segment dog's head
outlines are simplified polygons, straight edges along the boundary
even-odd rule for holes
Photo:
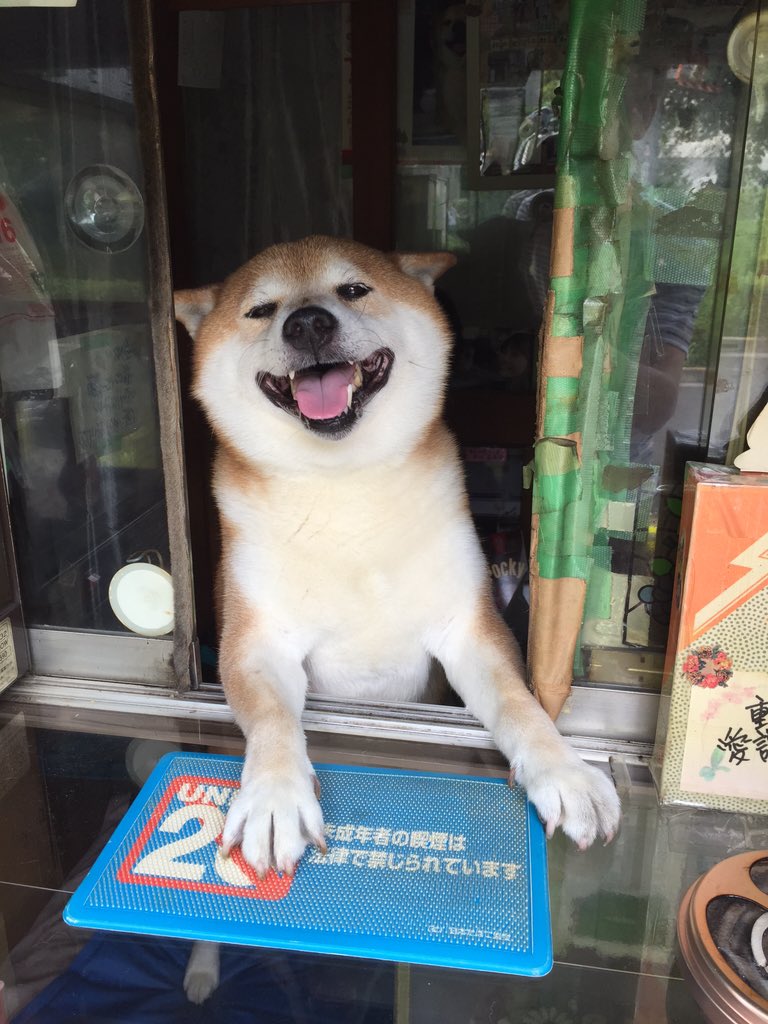
[[[466,55],[467,39],[467,17],[468,11],[465,4],[450,4],[439,13],[436,22],[436,36],[440,50],[439,57],[444,60],[448,58],[463,64]]]
[[[250,461],[298,469],[316,466],[360,465],[410,451],[441,411],[451,344],[448,324],[432,293],[433,281],[455,261],[451,254],[385,254],[349,241],[317,236],[270,247],[239,269],[221,285],[176,293],[176,315],[195,340],[194,392],[203,405],[217,433]]]

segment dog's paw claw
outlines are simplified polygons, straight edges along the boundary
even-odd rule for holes
[[[585,850],[600,836],[608,843],[617,832],[620,816],[620,802],[614,786],[610,779],[597,769],[585,763],[575,754],[555,764],[537,767],[532,771],[524,765],[519,774],[531,800],[545,825],[547,838],[551,838],[558,824],[580,850]]]
[[[281,776],[253,774],[242,786],[230,808],[223,833],[222,852],[240,843],[243,856],[260,878],[264,879],[272,867],[282,872],[290,868],[292,873],[312,837],[324,834],[322,813],[309,775],[298,772]]]

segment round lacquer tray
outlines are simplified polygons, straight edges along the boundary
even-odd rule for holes
[[[768,946],[768,850],[740,854],[718,864],[698,879],[687,892],[681,904],[677,926],[684,971],[692,987],[694,996],[708,1021],[714,1024],[768,1024],[768,970],[765,965]]]

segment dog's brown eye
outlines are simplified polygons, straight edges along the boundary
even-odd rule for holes
[[[353,283],[349,284],[340,285],[336,290],[337,295],[341,298],[347,300],[356,300],[361,298],[368,294],[372,289],[364,284],[360,283]]]
[[[274,315],[277,308],[277,304],[273,302],[252,307],[245,315],[245,317],[255,319],[268,318]]]

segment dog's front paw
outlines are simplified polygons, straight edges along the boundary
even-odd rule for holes
[[[569,750],[565,757],[548,763],[537,763],[518,768],[517,779],[525,786],[529,798],[536,808],[546,828],[547,838],[551,837],[558,826],[584,851],[600,835],[606,843],[610,842],[618,830],[620,818],[620,802],[612,781],[598,769],[585,763]]]
[[[242,782],[241,787],[228,812],[222,838],[222,855],[226,857],[234,846],[240,844],[243,856],[262,879],[272,866],[280,872],[292,874],[308,843],[313,843],[325,852],[323,815],[314,788],[315,779],[312,775],[297,770],[290,773],[254,773]]]
[[[206,1001],[218,986],[220,973],[219,954],[219,948],[217,943],[200,941],[193,944],[184,979],[184,987],[186,995],[190,1002],[199,1005]]]

